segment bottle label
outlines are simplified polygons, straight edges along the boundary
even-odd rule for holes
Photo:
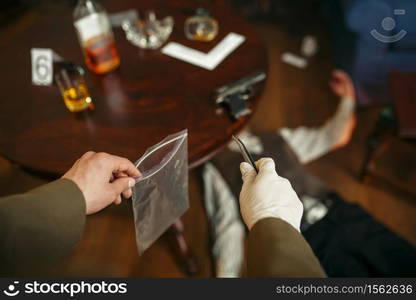
[[[79,35],[81,42],[85,42],[92,38],[102,34],[108,33],[111,29],[110,28],[110,24],[107,17],[105,13],[94,13],[79,20],[74,23]]]

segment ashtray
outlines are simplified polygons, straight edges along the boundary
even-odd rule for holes
[[[155,14],[152,10],[146,13],[146,17],[143,21],[140,17],[136,20],[126,20],[122,22],[122,28],[126,35],[127,40],[131,42],[134,45],[144,49],[156,49],[163,45],[169,37],[172,31],[174,25],[174,21],[172,17],[168,16],[163,19],[159,20],[157,19]]]

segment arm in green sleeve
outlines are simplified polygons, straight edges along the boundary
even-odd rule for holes
[[[248,241],[247,275],[250,277],[325,277],[326,275],[319,262],[309,245],[300,233],[290,225],[281,219],[273,218],[267,218],[259,221],[255,224],[249,234]]]
[[[85,221],[85,201],[82,193],[75,183],[66,179],[60,179],[23,194],[0,198],[0,272],[7,276],[19,275],[26,273],[32,268],[48,264],[64,257],[80,238],[83,232]]]

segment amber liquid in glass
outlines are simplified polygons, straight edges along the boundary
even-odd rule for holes
[[[119,66],[120,62],[120,58],[118,54],[113,37],[107,34],[106,35],[102,35],[92,38],[85,43],[84,48],[85,57],[87,65],[92,71],[98,74],[103,74],[111,71],[115,69]]]
[[[217,36],[218,30],[218,23],[215,19],[211,18],[202,17],[193,17],[186,23],[185,28],[185,33],[188,39],[199,41],[203,41],[208,42],[212,40]]]
[[[213,40],[217,34],[216,32],[204,32],[198,31],[193,35],[193,39],[197,41],[205,41],[207,42]]]
[[[87,109],[87,108],[92,109],[94,108],[92,101],[92,100],[86,87],[84,83],[80,83],[77,88],[70,88],[64,91],[63,92],[63,97],[65,104],[70,111],[72,112],[76,112],[81,111]]]

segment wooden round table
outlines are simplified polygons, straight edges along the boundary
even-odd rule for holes
[[[234,122],[226,111],[219,111],[212,94],[215,88],[239,79],[255,71],[267,69],[267,57],[265,48],[252,26],[219,1],[215,4],[205,5],[219,21],[220,31],[214,41],[208,43],[188,41],[183,34],[183,22],[198,5],[195,1],[156,1],[112,0],[103,2],[107,12],[112,13],[135,8],[143,15],[146,9],[154,9],[158,17],[173,16],[175,21],[174,30],[169,40],[206,52],[212,48],[231,31],[245,36],[246,41],[225,59],[216,69],[209,71],[165,55],[158,50],[143,50],[129,43],[120,27],[114,29],[116,43],[121,59],[121,65],[117,71],[104,75],[95,75],[86,69],[73,25],[72,15],[74,7],[64,3],[54,4],[38,17],[32,26],[15,36],[7,45],[3,45],[0,50],[1,67],[0,72],[1,85],[0,116],[0,154],[29,169],[56,175],[64,172],[86,151],[106,152],[136,160],[143,154],[146,149],[171,134],[187,128],[189,132],[189,164],[194,167],[210,158],[230,141],[231,135],[242,129],[250,116]],[[86,81],[95,105],[95,110],[88,113],[74,114],[67,111],[57,86],[32,86],[30,51],[31,47],[50,48],[66,59],[81,65],[87,70]],[[257,96],[250,99],[250,106],[254,110],[257,104],[259,92],[264,87],[262,82],[257,89]]]

